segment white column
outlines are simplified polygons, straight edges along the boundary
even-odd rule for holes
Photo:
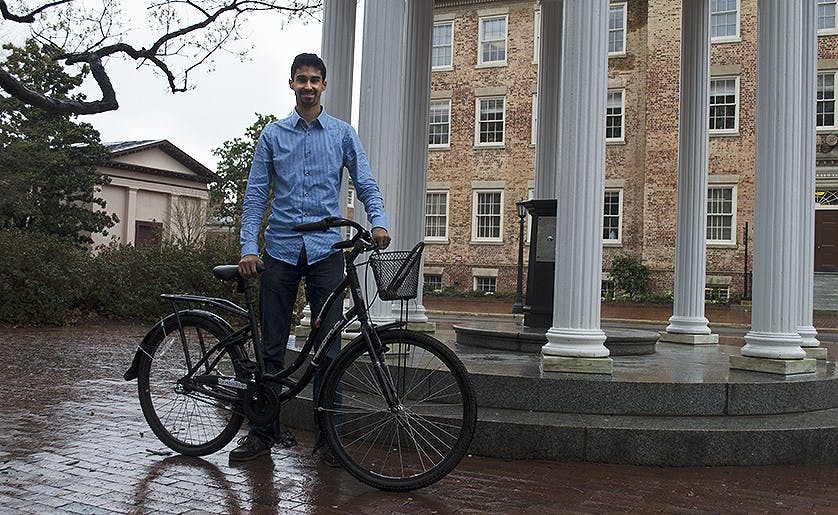
[[[797,330],[801,338],[801,345],[810,357],[826,358],[826,348],[818,349],[820,343],[817,339],[817,331],[813,325],[814,265],[814,230],[816,147],[817,40],[816,17],[816,6],[813,1],[804,2],[803,36],[803,60],[804,95],[802,99],[804,108],[804,120],[801,132],[802,142],[803,165],[799,176],[801,181],[800,204],[799,248],[800,256],[799,279],[801,299],[799,303],[800,313]]]
[[[402,163],[398,168],[401,178],[399,182],[399,205],[390,210],[399,222],[400,233],[398,237],[401,249],[408,250],[424,238],[425,193],[427,187],[429,111],[431,74],[430,70],[431,38],[433,27],[433,2],[414,1],[406,3],[405,24],[405,83],[403,131],[401,144],[402,154]],[[422,301],[422,279],[421,268],[417,300],[407,302],[407,319],[414,324],[424,324],[428,321]],[[396,313],[401,306],[401,302],[397,301],[392,304]]]
[[[799,280],[800,254],[798,233],[800,229],[800,210],[798,198],[801,188],[799,176],[802,165],[802,140],[801,133],[808,110],[804,104],[803,51],[803,2],[789,2],[785,0],[759,0],[758,8],[755,192],[754,271],[752,327],[745,337],[746,344],[741,349],[742,356],[731,356],[731,368],[759,368],[764,361],[740,358],[775,358],[775,365],[786,367],[779,373],[792,373],[780,360],[802,360],[805,356],[798,333],[800,290]]]
[[[556,260],[553,312],[553,325],[546,334],[548,342],[542,349],[542,363],[545,370],[611,373],[612,365],[608,350],[604,345],[605,335],[600,326],[600,296],[605,158],[605,104],[607,92],[607,27],[609,7],[608,0],[564,2],[562,41],[562,64],[556,148],[561,157],[556,162],[557,189]]]
[[[399,168],[401,164],[401,136],[404,129],[403,103],[404,93],[403,39],[404,39],[404,0],[365,0],[359,119],[359,133],[385,202],[393,248],[400,248],[404,238],[399,231],[403,225],[398,218],[399,194]],[[373,322],[379,324],[394,321],[390,302],[376,300],[370,308],[370,315]]]
[[[324,3],[324,10],[321,43],[321,56],[327,67],[327,87],[322,97],[322,103],[330,115],[345,121],[349,122],[351,117],[356,17],[356,0],[331,0]]]
[[[127,190],[126,215],[126,219],[124,221],[125,226],[124,241],[121,243],[128,245],[135,245],[136,231],[136,221],[137,201],[138,189],[130,186]]]
[[[706,0],[682,0],[679,141],[677,195],[675,273],[674,290],[674,310],[665,333],[660,336],[662,341],[696,344],[718,343],[718,335],[711,335],[704,309],[705,270],[706,266],[706,212],[709,130],[709,87],[710,65],[709,4]]]
[[[534,199],[553,199],[556,191],[556,165],[558,150],[555,145],[559,123],[559,96],[562,50],[562,8],[563,0],[544,0],[541,6],[541,20],[537,96],[537,118]]]

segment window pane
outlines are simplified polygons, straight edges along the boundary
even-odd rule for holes
[[[479,117],[479,137],[478,141],[481,143],[503,143],[504,129],[504,99],[481,99],[479,104],[480,108]]]
[[[424,281],[423,290],[428,291],[440,291],[442,288],[442,276],[438,274],[424,274]]]
[[[426,195],[426,213],[425,238],[447,238],[447,192],[428,192]]]
[[[706,239],[709,241],[732,241],[733,237],[733,188],[729,187],[721,188],[709,188],[707,198],[707,226]]]
[[[452,47],[453,27],[452,23],[434,25],[432,38],[433,42],[432,51],[432,67],[448,67],[452,65]]]
[[[620,53],[624,52],[625,26],[625,5],[618,5],[609,7],[608,53]]]
[[[737,27],[737,20],[738,16],[737,7],[737,0],[711,0],[711,38],[737,37],[738,34]]]
[[[623,110],[622,105],[623,91],[609,91],[607,96],[606,113],[606,140],[621,140],[623,136]]]
[[[737,97],[736,94],[736,79],[715,79],[710,81],[710,122],[709,126],[710,130],[736,130]]]
[[[481,46],[481,63],[502,62],[506,60],[506,17],[481,20],[482,35]]]
[[[500,238],[501,215],[501,192],[479,192],[477,195],[476,218],[476,237],[479,239],[496,239]]]
[[[449,144],[450,126],[450,104],[448,100],[430,101],[429,126],[429,145],[434,146],[446,146]]]
[[[816,108],[817,116],[817,127],[835,127],[835,72],[829,72],[827,73],[819,73],[817,77],[817,104]]]
[[[819,30],[828,30],[836,28],[836,0],[819,0],[817,8],[817,24]]]
[[[496,292],[496,278],[492,277],[475,277],[476,291],[487,292]]]
[[[620,190],[611,190],[605,192],[604,203],[603,236],[603,240],[620,240]]]

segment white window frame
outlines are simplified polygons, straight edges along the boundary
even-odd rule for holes
[[[609,19],[608,38],[607,45],[610,45],[610,37],[612,32],[616,32],[618,30],[610,28],[610,19],[612,11],[621,11],[622,15],[622,29],[618,29],[622,31],[621,44],[621,50],[611,51],[609,48],[608,55],[610,57],[626,56],[626,44],[627,22],[627,5],[625,1],[621,3],[613,3],[609,5]]]
[[[719,36],[713,37],[712,34],[713,18],[714,14],[712,10],[712,0],[710,1],[710,21],[711,43],[723,43],[740,42],[741,10],[740,0],[736,0],[736,6],[735,10],[736,16],[736,29],[734,35]],[[728,13],[731,11],[723,11],[723,13]]]
[[[428,291],[426,287],[427,283],[427,276],[439,277],[440,281],[440,286],[439,290],[429,290],[432,291],[441,291],[443,288],[443,273],[433,273],[423,272],[423,291]]]
[[[493,294],[498,292],[497,283],[497,276],[475,275],[474,274],[473,279],[472,291],[483,291],[484,293]],[[479,279],[490,280],[494,280],[494,290],[490,291],[478,290],[477,284]]]
[[[444,232],[444,236],[424,236],[424,241],[428,243],[449,243],[450,207],[450,191],[442,189],[429,189],[426,191],[425,208],[425,227],[428,227],[427,217],[431,216],[427,211],[427,201],[428,195],[435,194],[443,194],[445,197],[445,208],[444,215],[445,219]],[[437,213],[432,216],[442,216]]]
[[[429,149],[450,149],[451,135],[451,99],[434,99],[429,102],[429,137],[430,135],[430,128],[432,124],[430,117],[430,108],[435,104],[440,104],[438,105],[446,104],[447,108],[448,121],[447,122],[448,127],[447,134],[447,142],[443,144],[438,144],[429,142],[428,145]]]
[[[715,76],[710,78],[710,83],[711,95],[712,93],[712,85],[714,81],[730,80],[734,80],[735,111],[734,109],[734,129],[715,129],[711,128],[708,133],[711,135],[739,135],[739,129],[740,99],[740,84],[739,75],[734,76]],[[708,98],[708,116],[710,116],[710,102],[710,98]]]
[[[478,21],[477,67],[483,67],[506,66],[508,57],[508,38],[509,32],[508,15],[496,15],[480,17]],[[484,40],[484,22],[500,19],[504,19],[504,35],[503,39],[504,51],[504,56],[502,60],[488,61],[483,61],[483,45],[488,42]]]
[[[484,97],[476,97],[475,102],[475,122],[474,145],[475,147],[486,148],[503,148],[505,144],[506,128],[505,130],[506,118],[506,110],[507,104],[505,96],[486,96]],[[500,142],[480,142],[480,135],[481,113],[481,101],[497,100],[500,99],[503,103],[503,109],[502,113],[503,119],[501,120],[502,126],[502,138]]]
[[[608,247],[617,247],[622,246],[622,240],[623,230],[622,226],[623,216],[623,188],[605,188],[604,195],[610,193],[618,193],[618,211],[617,218],[618,222],[617,225],[618,231],[616,239],[608,239],[603,236],[603,246]],[[603,203],[603,222],[606,216],[605,211],[605,203]]]
[[[539,62],[539,58],[541,43],[541,9],[539,8],[534,11],[533,48],[533,64],[537,64]]]
[[[536,146],[537,136],[538,116],[538,112],[537,93],[532,93],[531,114],[531,140],[530,144],[533,148]]]
[[[728,215],[724,213],[710,213],[708,208],[706,215],[707,218],[706,223],[707,229],[709,229],[709,218],[712,216],[730,216],[731,223],[730,226],[731,230],[729,239],[713,239],[707,238],[706,243],[707,247],[735,247],[737,239],[737,222],[736,218],[737,212],[737,193],[738,185],[727,183],[716,183],[710,182],[707,187],[707,201],[709,201],[710,191],[714,189],[718,190],[731,189],[731,213]]]
[[[818,83],[821,76],[831,75],[833,80],[831,103],[832,101],[833,125],[817,125],[817,130],[821,131],[824,130],[833,130],[838,128],[838,71],[834,70],[828,70],[824,71],[818,71],[817,75],[818,77]],[[818,105],[829,100],[827,99],[818,99],[816,101]],[[819,84],[816,95],[819,96],[821,92]],[[816,107],[816,116],[817,114],[817,105]]]
[[[835,11],[834,22],[831,27],[818,28],[818,35],[827,35],[838,34],[838,1],[834,0],[818,0],[817,5],[816,22],[816,26],[820,26],[819,19],[820,9],[822,5],[832,5]]]
[[[347,189],[347,203],[345,207],[354,209],[355,207],[355,193],[354,188],[351,188],[351,187]]]
[[[625,89],[611,89],[607,91],[608,96],[619,92],[620,100],[620,137],[616,138],[612,137],[611,138],[607,137],[607,122],[609,114],[608,111],[608,98],[606,102],[606,143],[623,143],[625,140]]]
[[[504,189],[474,189],[473,194],[471,224],[472,229],[471,234],[471,243],[480,244],[490,243],[489,244],[503,243],[504,231]],[[500,208],[498,216],[499,218],[499,226],[498,237],[478,237],[478,199],[481,194],[495,194],[500,193]]]
[[[442,21],[433,23],[433,30],[435,31],[439,26],[449,25],[451,28],[451,37],[446,46],[449,48],[448,55],[449,64],[445,65],[440,65],[434,66],[432,60],[432,71],[448,71],[453,70],[453,58],[454,36],[454,26],[453,21]],[[431,61],[433,58],[433,49],[445,47],[442,45],[433,45],[434,40],[432,32],[432,46]]]

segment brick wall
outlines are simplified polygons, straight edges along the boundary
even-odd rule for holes
[[[518,230],[515,202],[525,197],[534,177],[535,150],[531,145],[531,104],[537,78],[537,64],[533,64],[534,1],[437,1],[436,16],[454,15],[454,47],[453,70],[432,72],[432,90],[437,93],[451,91],[451,149],[430,151],[428,181],[450,185],[449,244],[429,244],[425,264],[444,268],[443,285],[471,289],[473,268],[498,268],[498,290],[515,291]],[[608,271],[613,256],[620,252],[635,252],[652,271],[656,291],[673,290],[676,219],[680,38],[680,2],[665,0],[627,0],[626,55],[609,58],[609,89],[624,89],[624,142],[606,145],[606,183],[623,185],[622,238],[619,246],[604,245],[603,268]],[[756,0],[740,0],[740,41],[711,45],[712,74],[736,70],[739,78],[739,103],[738,134],[710,137],[709,170],[711,184],[714,176],[737,177],[735,245],[707,247],[707,275],[731,276],[731,290],[741,292],[744,255],[743,232],[746,221],[753,236],[756,70]],[[504,181],[503,244],[472,244],[472,181]],[[506,141],[503,149],[474,149],[475,89],[506,87]],[[478,14],[482,9],[508,9],[508,54],[506,67],[477,68]],[[838,69],[838,36],[820,36],[819,43],[820,65]]]

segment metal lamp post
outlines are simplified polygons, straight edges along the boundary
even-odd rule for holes
[[[524,239],[524,227],[527,210],[524,199],[516,203],[517,214],[519,218],[519,245],[518,254],[517,275],[516,294],[514,303],[512,309],[512,314],[523,314],[523,308],[522,290],[523,280],[523,261]]]

